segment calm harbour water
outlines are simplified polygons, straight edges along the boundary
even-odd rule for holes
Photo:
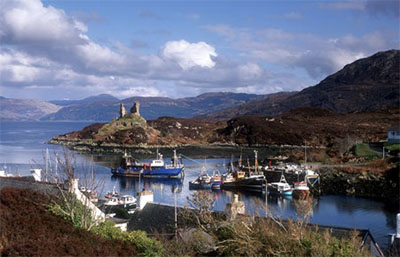
[[[61,150],[60,146],[43,144],[53,136],[81,129],[92,122],[11,122],[1,121],[0,126],[0,169],[5,169],[9,173],[25,175],[29,173],[29,169],[34,168],[43,163],[45,151],[47,147],[50,153]],[[362,198],[344,196],[326,195],[313,200],[310,222],[323,225],[369,229],[381,247],[386,247],[386,234],[395,232],[395,219],[397,211],[381,202]],[[112,178],[108,163],[96,162],[96,180],[104,182],[103,192],[111,190],[115,187],[120,192],[124,194],[132,194],[144,188],[152,190],[154,194],[154,201],[159,202],[174,204],[174,192],[175,190],[177,204],[181,206],[188,205],[187,199],[194,191],[189,190],[188,183],[198,175],[205,160],[194,160],[184,159],[185,169],[185,176],[183,180],[177,179],[154,179],[118,178]],[[271,212],[284,218],[296,218],[299,203],[291,199],[279,197],[268,197],[259,195],[239,193],[239,198],[245,202],[246,210],[252,211],[260,203]],[[226,204],[233,200],[233,192],[225,191],[213,191],[216,198],[215,210],[223,210]],[[229,163],[228,159],[206,159],[208,170],[222,169],[224,163]],[[79,156],[78,162],[86,162],[87,156]]]

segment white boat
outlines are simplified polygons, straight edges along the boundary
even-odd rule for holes
[[[125,207],[133,205],[136,205],[136,201],[137,201],[135,197],[131,195],[124,195],[120,197],[118,197],[114,196],[108,199],[109,200],[104,203],[105,206],[116,206]]]
[[[282,174],[279,182],[276,182],[268,183],[268,190],[270,194],[280,195],[287,196],[291,196],[293,192],[293,189],[287,182],[284,175]]]
[[[310,190],[307,184],[307,182],[295,182],[294,185],[293,193],[293,197],[297,198],[298,199],[305,199],[308,197]]]

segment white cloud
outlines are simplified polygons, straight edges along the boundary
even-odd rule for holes
[[[204,42],[190,43],[184,40],[177,41],[168,41],[165,45],[161,51],[161,55],[164,59],[172,61],[177,63],[182,69],[186,70],[196,66],[199,66],[205,68],[211,68],[215,66],[215,62],[213,61],[212,57],[218,57],[217,53],[215,52],[215,48],[211,46]]]
[[[331,38],[309,34],[295,33],[289,33],[279,29],[273,28],[254,29],[242,28],[234,28],[227,25],[218,25],[213,26],[209,25],[204,29],[214,32],[228,40],[233,48],[241,52],[242,56],[251,58],[258,61],[264,61],[268,63],[285,67],[290,67],[296,69],[300,68],[304,70],[314,79],[320,79],[337,71],[345,65],[358,59],[364,57],[374,54],[375,52],[399,47],[398,32],[394,35],[378,31],[358,36],[349,34],[341,37]]]
[[[0,49],[1,63],[0,71],[2,75],[1,82],[2,87],[25,87],[34,85],[37,90],[47,86],[61,87],[70,93],[69,97],[73,98],[74,94],[81,92],[86,94],[112,91],[114,95],[132,93],[144,95],[159,95],[161,91],[157,91],[160,85],[174,84],[178,91],[178,87],[189,87],[198,91],[205,89],[232,88],[245,85],[265,83],[266,77],[266,71],[253,61],[240,64],[218,55],[214,47],[205,42],[192,43],[184,40],[166,42],[161,48],[158,54],[143,54],[116,41],[110,42],[112,47],[105,46],[95,42],[87,34],[88,29],[85,24],[68,15],[62,10],[49,6],[45,6],[38,0],[22,0],[10,1],[6,0],[1,2],[0,15],[0,38],[4,44]],[[276,31],[271,30],[263,33],[270,36]],[[161,82],[149,86],[148,81],[156,81]],[[55,90],[47,90],[45,94],[54,94]],[[278,33],[279,37],[285,36]]]
[[[113,94],[114,95],[119,97],[123,99],[124,98],[128,98],[134,96],[153,97],[159,96],[163,96],[162,92],[158,89],[154,87],[144,87],[138,86],[140,87],[134,87],[118,91],[119,92],[112,92]]]
[[[238,75],[244,80],[257,80],[263,75],[263,71],[261,67],[257,64],[253,63],[248,63],[244,65],[240,65],[238,68]]]
[[[81,34],[87,31],[87,27],[82,23],[76,20],[69,18],[63,11],[50,6],[45,8],[39,0],[2,0],[0,7],[1,11],[0,18],[0,40],[4,43],[23,44],[27,45],[42,44],[46,45],[56,43],[63,45],[78,44],[85,42],[81,37]]]

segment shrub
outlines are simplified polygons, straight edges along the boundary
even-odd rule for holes
[[[125,219],[129,219],[130,217],[130,216],[127,210],[122,208],[116,208],[115,211],[115,215],[116,213],[115,217],[118,218]]]
[[[64,193],[62,201],[54,202],[49,205],[48,210],[52,213],[72,222],[74,226],[88,230],[90,230],[95,223],[95,221],[92,216],[90,209],[85,206],[73,195],[69,193]]]
[[[118,228],[114,227],[114,223],[110,221],[106,221],[94,227],[92,231],[95,233],[100,235],[105,238],[110,239],[117,239],[123,241],[131,243],[134,247],[138,249],[140,255],[145,256],[160,256],[163,252],[163,248],[161,243],[155,239],[148,237],[146,232],[142,231],[133,231],[127,232],[123,231]]]

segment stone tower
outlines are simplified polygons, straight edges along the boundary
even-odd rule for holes
[[[133,114],[136,114],[140,116],[140,104],[139,102],[135,102],[132,107],[130,111],[132,115]]]
[[[127,112],[123,104],[124,103],[120,103],[120,112],[119,110],[120,117],[118,118],[123,118],[127,113]]]

